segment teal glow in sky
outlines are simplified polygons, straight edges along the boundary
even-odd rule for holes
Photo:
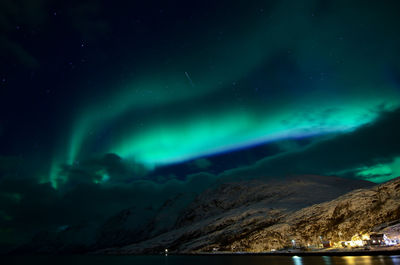
[[[373,182],[377,183],[381,183],[389,180],[395,177],[400,176],[400,157],[396,157],[393,162],[387,163],[382,163],[369,167],[364,167],[357,169],[357,176],[363,179],[366,179]]]
[[[373,109],[353,108],[343,106],[339,108],[332,106],[315,110],[309,109],[305,112],[297,106],[293,106],[292,110],[275,113],[272,117],[268,116],[268,112],[262,113],[231,111],[220,116],[210,113],[210,117],[192,117],[187,122],[171,123],[162,123],[143,130],[139,134],[134,133],[116,145],[111,151],[125,158],[130,158],[149,166],[163,164],[182,162],[190,159],[213,154],[230,151],[251,146],[289,138],[298,138],[336,132],[346,132],[373,120],[377,116]],[[328,110],[335,110],[328,115],[324,115]],[[298,115],[293,115],[293,109]]]
[[[144,165],[148,168],[177,163],[281,140],[316,136],[326,134],[350,132],[376,119],[382,111],[391,111],[400,106],[400,94],[396,84],[387,78],[387,69],[383,66],[392,60],[390,54],[368,52],[355,46],[358,37],[371,32],[361,23],[371,23],[370,18],[362,16],[358,19],[360,24],[352,24],[352,31],[344,31],[354,14],[343,11],[342,20],[332,25],[332,14],[317,18],[299,13],[315,7],[311,0],[307,5],[295,3],[289,9],[279,3],[273,7],[273,14],[282,14],[278,16],[253,16],[235,28],[232,24],[186,36],[185,41],[191,43],[190,47],[171,51],[171,56],[161,59],[150,55],[148,62],[132,62],[132,68],[138,69],[131,76],[106,87],[99,83],[99,93],[94,93],[90,100],[84,99],[78,104],[68,133],[54,159],[51,172],[52,179],[56,178],[58,165],[65,163],[71,165],[96,154],[114,153],[127,160]],[[376,41],[368,43],[368,49],[392,49],[393,43],[381,42],[376,32]],[[379,26],[384,28],[391,23],[389,19]],[[175,36],[171,39],[182,41],[181,36]],[[212,34],[216,34],[217,39],[209,39]],[[370,12],[361,8],[360,12]],[[129,56],[130,50],[124,50]]]
[[[332,97],[315,100],[310,97],[298,102],[293,102],[279,106],[273,100],[285,100],[278,97],[272,99],[266,99],[264,105],[257,99],[250,98],[248,104],[243,106],[231,102],[232,107],[217,108],[212,105],[199,110],[195,108],[179,114],[174,113],[162,115],[149,115],[149,117],[140,117],[140,123],[136,122],[132,125],[128,119],[122,115],[122,125],[113,124],[111,117],[118,120],[119,108],[113,109],[116,112],[99,109],[98,116],[76,128],[79,140],[70,146],[72,151],[83,150],[91,148],[90,136],[96,137],[105,127],[110,126],[114,129],[111,143],[102,147],[104,153],[111,152],[133,162],[144,164],[148,169],[156,166],[182,162],[201,157],[235,150],[269,142],[285,139],[308,137],[322,134],[348,132],[375,119],[385,105],[385,110],[391,110],[399,105],[398,97],[392,97],[388,92],[386,96],[376,95],[372,98],[368,96],[353,98],[343,96],[341,101]],[[70,164],[79,156],[79,151],[70,157]],[[137,105],[133,104],[129,106],[135,109]],[[179,104],[178,100],[172,104]],[[133,114],[133,119],[138,118]]]

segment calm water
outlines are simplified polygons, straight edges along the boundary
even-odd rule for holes
[[[87,265],[91,264],[102,265],[173,265],[234,265],[238,264],[253,265],[283,265],[287,264],[294,265],[312,265],[319,264],[334,265],[338,264],[349,265],[359,265],[400,264],[400,256],[366,256],[330,257],[326,256],[318,257],[283,257],[261,256],[167,256],[169,257],[161,256],[51,256],[36,256],[32,257],[0,257],[1,261],[0,263],[5,265],[12,264],[38,264],[47,265],[54,264],[61,265],[65,264],[76,265]]]

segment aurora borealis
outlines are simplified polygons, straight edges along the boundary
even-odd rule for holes
[[[333,32],[328,36],[317,36],[311,34],[322,25],[313,25],[313,15],[307,16],[292,16],[293,22],[311,31],[298,42],[285,35],[273,33],[277,28],[285,32],[294,31],[290,24],[286,24],[285,17],[273,19],[269,16],[249,20],[242,34],[220,32],[226,36],[218,42],[210,44],[198,37],[192,36],[195,48],[191,50],[185,50],[175,58],[174,71],[170,71],[169,65],[162,67],[156,64],[155,72],[144,74],[115,87],[100,100],[82,107],[72,126],[66,161],[71,164],[78,158],[81,152],[94,149],[86,143],[92,141],[96,134],[102,134],[105,127],[111,131],[110,144],[101,148],[95,143],[97,149],[104,153],[111,152],[151,167],[158,165],[181,162],[207,155],[225,152],[278,140],[349,131],[374,120],[380,111],[394,109],[399,106],[399,94],[395,84],[380,79],[379,74],[370,79],[360,78],[382,71],[379,65],[366,66],[357,61],[365,52],[361,50],[352,50],[353,43],[343,43],[342,39],[354,37]],[[284,68],[278,71],[268,64],[272,61]],[[195,79],[195,85],[187,80],[187,70]],[[276,75],[293,74],[288,81],[278,82],[285,77]],[[300,46],[312,42],[318,43],[318,48]],[[371,81],[380,82],[379,89],[371,88]],[[341,61],[345,59],[351,61],[342,70]],[[328,17],[317,21],[323,25],[330,22]],[[302,58],[303,54],[311,53],[315,53],[312,58]],[[282,6],[278,5],[273,12],[279,13]],[[356,73],[347,72],[350,67],[357,69]],[[319,67],[317,72],[310,65],[315,64]],[[197,102],[194,108],[189,107],[190,102]],[[201,42],[208,49],[198,47]]]
[[[0,132],[0,207],[0,234],[8,238],[19,228],[11,222],[25,218],[30,207],[24,203],[25,198],[36,198],[38,194],[44,194],[39,202],[31,199],[36,208],[44,207],[43,214],[32,227],[21,232],[16,238],[25,237],[38,227],[57,226],[83,219],[91,221],[139,201],[148,201],[157,204],[169,196],[185,189],[199,191],[222,179],[228,180],[264,177],[281,178],[289,174],[318,174],[363,179],[379,183],[400,175],[400,151],[397,137],[400,102],[400,36],[397,28],[399,7],[396,1],[379,2],[310,0],[302,1],[206,1],[192,3],[177,1],[142,3],[113,3],[99,0],[77,1],[18,1],[5,0],[0,5],[0,97],[1,109]],[[46,215],[49,208],[54,209],[63,204],[70,216],[63,219],[51,218]],[[84,199],[82,192],[94,195],[73,218],[72,206]],[[96,205],[104,204],[104,214]]]

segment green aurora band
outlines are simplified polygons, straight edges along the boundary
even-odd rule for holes
[[[111,151],[125,158],[130,158],[149,166],[181,162],[203,156],[215,154],[265,143],[290,138],[299,138],[335,132],[344,132],[352,130],[374,119],[377,113],[372,110],[364,109],[360,106],[356,108],[352,107],[337,107],[331,105],[325,108],[311,109],[306,110],[295,106],[291,109],[277,113],[270,117],[267,112],[263,114],[244,111],[240,112],[232,110],[219,116],[214,114],[207,117],[192,118],[182,123],[173,124],[169,123],[159,124],[147,129],[121,141]],[[331,113],[325,114],[331,110],[335,110]],[[293,115],[292,111],[298,114]]]
[[[188,111],[179,117],[174,114],[170,117],[159,119],[149,118],[144,124],[115,128],[122,132],[113,139],[113,145],[105,147],[104,152],[112,152],[122,157],[145,165],[149,168],[159,165],[181,162],[200,157],[284,139],[305,137],[330,133],[347,132],[372,121],[379,115],[383,104],[385,104],[385,110],[391,110],[399,106],[398,96],[391,96],[387,94],[385,97],[364,98],[344,99],[338,102],[330,98],[324,100],[320,99],[317,106],[314,100],[298,102],[293,102],[289,105],[284,105],[280,108],[271,103],[272,108],[256,106],[249,108],[241,108],[237,106],[230,109],[195,111]],[[71,151],[83,150],[85,141],[84,137],[91,138],[87,128],[97,127],[100,132],[103,127],[116,114],[111,111],[110,117],[102,114],[110,112],[99,110],[104,119],[102,120],[97,116],[88,123],[83,123],[78,129],[73,142],[80,145],[71,145]],[[79,157],[77,152],[69,157],[70,164]]]
[[[57,175],[58,164],[65,163],[72,165],[75,161],[97,153],[113,153],[151,168],[155,166],[181,162],[201,157],[284,139],[306,137],[324,134],[348,132],[375,120],[382,111],[392,110],[400,106],[400,92],[394,83],[385,79],[382,66],[390,59],[390,54],[378,56],[353,47],[350,40],[345,44],[335,36],[341,36],[353,14],[344,14],[342,24],[333,28],[329,17],[315,25],[309,18],[297,15],[296,8],[288,12],[283,5],[278,5],[276,13],[286,12],[284,17],[279,16],[251,21],[240,29],[235,29],[222,41],[207,46],[198,38],[199,45],[195,52],[183,50],[172,67],[152,66],[132,81],[95,100],[93,104],[83,103],[72,129],[70,140],[66,152],[61,152],[52,163],[50,177],[53,182]],[[336,77],[327,81],[312,81],[300,85],[297,92],[295,83],[292,87],[267,87],[271,93],[260,97],[249,79],[276,55],[282,51],[289,52],[299,72],[305,77],[317,74],[313,68],[326,69]],[[99,146],[92,138],[106,130],[112,131],[111,140]],[[272,73],[264,72],[258,79],[267,77]],[[388,44],[374,43],[382,49]],[[186,71],[190,76],[194,84],[185,75]],[[355,29],[367,33],[368,29]],[[352,38],[350,31],[345,37]],[[299,4],[298,8],[308,9]],[[375,63],[366,65],[366,61]],[[389,50],[394,47],[385,47]],[[348,62],[343,64],[345,58]]]

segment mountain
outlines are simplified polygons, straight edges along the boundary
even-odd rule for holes
[[[94,248],[101,248],[113,246],[121,246],[142,241],[166,232],[174,227],[177,218],[181,215],[184,208],[194,199],[195,195],[194,193],[180,193],[172,198],[168,199],[159,208],[147,207],[143,209],[137,206],[124,210],[107,220],[99,229]]]
[[[65,254],[74,253],[78,254],[85,253],[108,247],[117,247],[142,241],[156,236],[173,228],[177,219],[188,205],[195,198],[196,194],[191,192],[177,194],[171,198],[166,200],[163,204],[158,207],[145,205],[136,205],[121,211],[115,215],[110,217],[106,222],[100,225],[93,223],[85,223],[58,228],[41,231],[34,236],[31,241],[16,248],[10,253],[17,254],[23,253],[50,254]]]
[[[97,253],[122,254],[159,253],[166,248],[173,252],[179,252],[183,253],[194,252],[211,251],[215,248],[222,250],[233,250],[264,251],[271,248],[279,248],[284,246],[290,238],[302,235],[299,224],[295,223],[292,218],[299,215],[302,211],[308,212],[309,207],[316,207],[324,202],[330,201],[334,202],[337,197],[355,189],[363,188],[367,193],[374,184],[366,181],[321,176],[305,175],[301,176],[293,176],[280,181],[262,180],[245,181],[222,184],[199,195],[177,220],[176,224],[173,229],[158,236],[133,244],[122,247],[103,249]],[[302,221],[305,227],[312,226],[306,219],[312,217],[307,214]],[[317,228],[307,230],[311,236],[312,232],[316,232],[316,239],[321,233]],[[321,223],[326,216],[322,216]],[[318,213],[324,213],[321,209]]]
[[[291,239],[302,245],[315,245],[320,243],[321,238],[334,241],[350,240],[353,235],[374,231],[383,231],[389,234],[400,232],[400,178],[378,185],[366,181],[324,176],[303,175],[289,177],[279,180],[253,180],[222,183],[211,188],[198,195],[189,192],[179,194],[167,200],[158,207],[146,207],[138,205],[124,210],[109,218],[104,224],[97,226],[90,224],[69,227],[55,233],[44,232],[38,235],[29,243],[18,249],[15,253],[82,253],[119,254],[151,254],[163,252],[166,248],[172,253],[191,253],[208,252],[217,249],[221,251],[248,251],[257,252],[283,248],[291,244]]]
[[[57,229],[51,229],[38,232],[31,240],[31,241],[16,248],[11,250],[10,254],[16,255],[23,254],[67,254],[71,253],[78,254],[83,254],[93,250],[92,246],[96,243],[95,238],[96,232],[98,228],[94,223],[83,223],[78,225],[68,226]]]
[[[374,184],[365,181],[322,176],[306,175],[300,176],[292,176],[280,181],[274,180],[260,180],[244,181],[222,184],[216,188],[207,190],[198,197],[183,214],[179,219],[177,226],[182,226],[217,215],[224,214],[233,209],[247,210],[247,208],[264,210],[268,208],[283,209],[290,211],[303,208],[313,204],[333,199],[356,188],[369,187]]]
[[[359,189],[346,194],[334,200],[308,207],[287,215],[278,222],[270,226],[258,230],[254,230],[250,235],[233,242],[230,246],[239,246],[254,251],[284,247],[287,241],[293,239],[304,245],[314,245],[320,242],[319,236],[336,242],[346,240],[350,240],[354,235],[380,231],[386,232],[395,229],[399,230],[400,216],[400,177],[370,189]]]

